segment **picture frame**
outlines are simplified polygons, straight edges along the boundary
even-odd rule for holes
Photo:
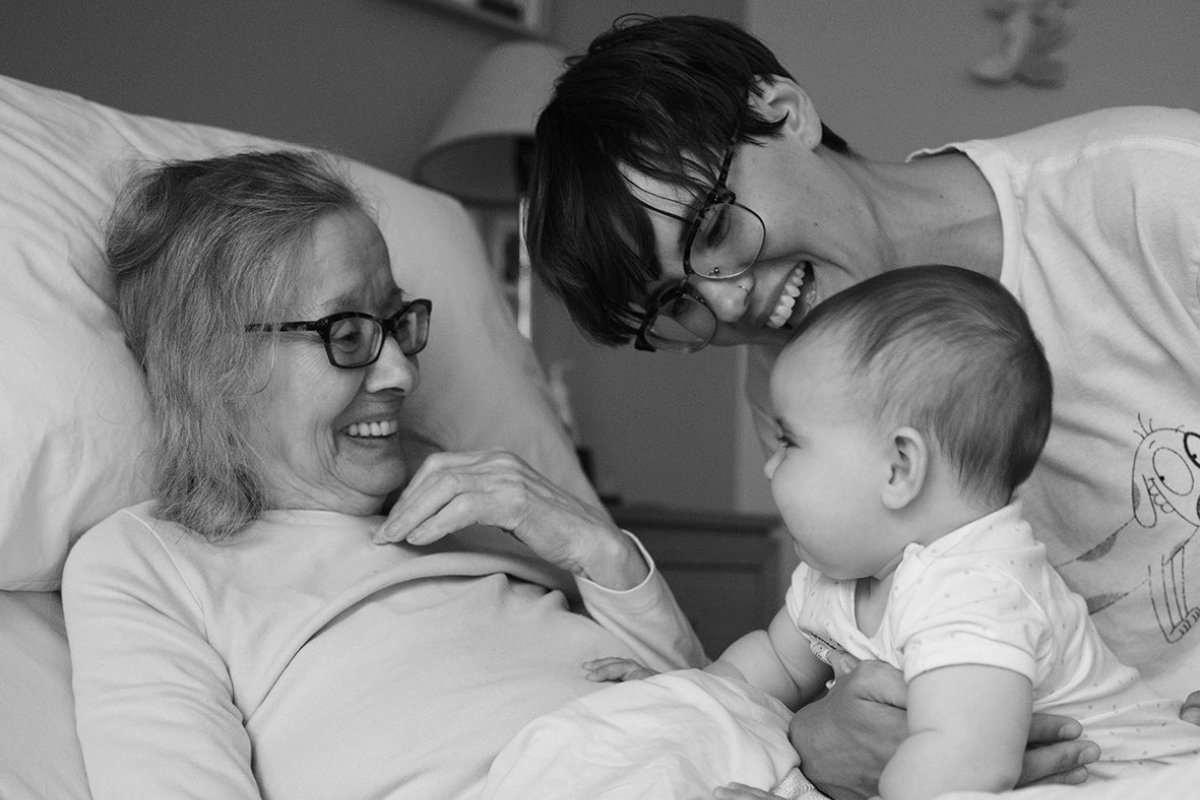
[[[521,36],[540,38],[545,35],[545,22],[543,14],[545,0],[408,0],[453,15],[462,19]]]

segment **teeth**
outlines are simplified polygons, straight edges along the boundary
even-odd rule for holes
[[[380,438],[394,434],[399,428],[398,422],[392,418],[384,420],[351,424],[346,430],[347,434],[352,437],[365,438]]]
[[[797,299],[801,296],[804,279],[804,269],[795,269],[789,275],[783,287],[777,302],[766,323],[769,328],[777,329],[785,325],[792,315]]]
[[[780,328],[790,317],[796,301],[796,297],[785,293],[780,299],[775,309],[768,320],[768,326],[772,328]]]

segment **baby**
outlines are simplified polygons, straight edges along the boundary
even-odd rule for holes
[[[833,674],[820,655],[838,649],[860,659],[881,659],[902,670],[908,685],[908,735],[882,773],[878,790],[883,799],[930,798],[952,790],[1001,791],[1016,785],[1033,711],[1077,718],[1103,755],[1090,774],[1113,778],[1200,752],[1200,729],[1178,719],[1179,703],[1155,698],[1134,669],[1120,664],[1095,632],[1083,600],[1064,585],[1022,514],[1015,492],[1034,468],[1051,425],[1051,372],[1022,308],[998,282],[967,270],[939,265],[892,270],[850,288],[821,303],[802,323],[774,367],[769,388],[778,423],[778,446],[764,469],[801,561],[783,607],[765,631],[755,631],[734,642],[706,671],[750,683],[794,708],[817,697]],[[631,661],[602,659],[587,664],[593,679],[621,680],[650,674]],[[734,785],[716,790],[718,797],[762,797],[763,792]]]

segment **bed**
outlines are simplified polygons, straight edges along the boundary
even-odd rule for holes
[[[69,94],[0,76],[0,339],[0,419],[0,610],[0,796],[6,800],[82,800],[89,796],[74,730],[68,656],[58,585],[67,548],[78,535],[114,510],[148,496],[144,450],[148,440],[147,409],[137,369],[124,347],[101,257],[101,226],[116,190],[132,165],[167,158],[193,158],[248,148],[271,148],[285,144],[230,131],[123,113]],[[360,163],[344,160],[347,172],[374,207],[394,261],[398,283],[414,295],[431,298],[437,311],[430,343],[422,359],[422,391],[404,407],[413,426],[453,449],[506,446],[581,496],[595,499],[559,421],[533,350],[519,334],[472,220],[455,200]]]
[[[2,800],[90,800],[75,731],[68,650],[58,588],[67,549],[82,532],[114,510],[147,498],[147,409],[138,371],[124,347],[101,257],[101,225],[116,190],[132,165],[167,158],[195,158],[252,147],[271,148],[284,144],[236,132],[124,113],[69,94],[0,76],[0,418],[5,420],[0,440],[0,793]],[[582,497],[595,500],[557,416],[539,366],[528,343],[519,334],[473,224],[457,201],[360,163],[344,161],[349,175],[372,203],[393,257],[398,284],[415,295],[431,298],[438,315],[422,369],[422,390],[405,407],[409,424],[452,449],[506,446]],[[1082,792],[1043,788],[1021,796],[1041,800],[1069,797],[1105,800],[1128,796],[1191,797],[1200,781],[1200,763],[1193,768],[1160,772],[1152,786],[1098,785]]]

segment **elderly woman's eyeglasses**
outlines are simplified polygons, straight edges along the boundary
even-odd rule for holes
[[[715,334],[718,320],[713,311],[690,283],[694,276],[708,280],[726,280],[739,277],[755,265],[765,242],[765,227],[761,218],[753,210],[736,202],[736,194],[725,186],[736,145],[731,144],[726,151],[717,180],[688,227],[682,250],[685,276],[680,282],[661,291],[649,301],[634,344],[637,349],[651,351],[662,349],[680,352],[693,352],[706,346]]]
[[[405,356],[417,355],[427,344],[432,303],[426,299],[415,299],[405,304],[400,310],[385,319],[361,312],[341,312],[313,321],[298,321],[275,323],[252,323],[245,326],[247,332],[315,331],[322,339],[330,363],[335,367],[348,369],[365,367],[375,362],[382,351],[385,335],[392,335]]]

